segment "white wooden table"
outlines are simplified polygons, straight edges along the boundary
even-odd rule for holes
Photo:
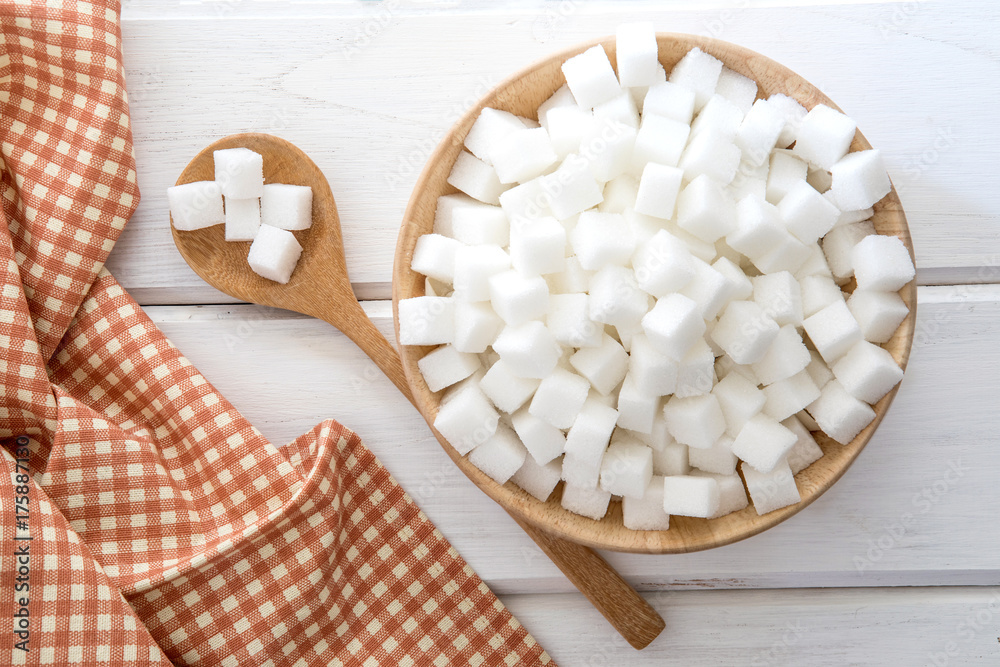
[[[110,257],[109,268],[192,362],[273,442],[289,441],[323,418],[334,417],[358,432],[447,537],[561,665],[995,665],[1000,663],[1000,445],[996,375],[1000,352],[1000,189],[997,185],[1000,8],[985,1],[815,4],[806,0],[711,0],[707,2],[458,2],[405,0],[282,2],[125,0],[123,14],[126,66],[142,202]],[[738,43],[778,60],[818,85],[849,113],[884,155],[907,212],[917,254],[919,293],[917,335],[907,376],[886,420],[850,472],[816,503],[786,523],[739,544],[685,556],[605,555],[663,613],[668,629],[642,653],[628,647],[510,519],[452,465],[415,411],[346,338],[324,323],[282,311],[236,303],[204,284],[188,269],[170,241],[164,192],[196,151],[222,135],[249,130],[275,133],[301,146],[322,167],[338,200],[353,284],[374,321],[391,338],[390,274],[397,231],[415,178],[440,135],[486,88],[547,53],[613,31],[618,21],[650,18],[660,30],[707,34]]]

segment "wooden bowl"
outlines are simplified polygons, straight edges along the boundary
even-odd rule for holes
[[[758,517],[753,507],[712,520],[672,516],[669,531],[634,531],[624,527],[620,502],[612,502],[606,517],[597,521],[568,512],[560,506],[561,484],[546,503],[540,502],[510,482],[500,486],[459,455],[435,430],[440,443],[465,474],[479,487],[510,512],[545,531],[588,546],[618,551],[656,553],[684,553],[721,546],[758,534],[804,509],[840,478],[868,442],[896,394],[898,386],[873,406],[877,417],[851,442],[843,447],[820,432],[813,433],[825,456],[795,476],[803,500],[796,504]],[[456,192],[446,181],[456,157],[463,148],[464,138],[483,107],[491,107],[534,118],[538,106],[566,82],[561,71],[562,62],[596,44],[602,44],[615,65],[615,39],[610,37],[565,50],[531,66],[497,86],[467,112],[443,138],[418,179],[406,211],[396,249],[393,282],[393,302],[398,342],[398,300],[424,295],[425,277],[409,269],[417,237],[431,231],[438,196]],[[657,36],[660,60],[668,72],[690,48],[699,47],[735,71],[758,82],[760,98],[784,92],[808,108],[820,103],[837,108],[820,90],[784,66],[746,48],[718,40],[683,34],[661,33]],[[433,424],[441,394],[429,392],[416,364],[432,347],[400,346],[405,371],[419,409],[429,425]],[[896,189],[875,206],[873,222],[879,234],[899,236],[913,255],[911,238]],[[915,279],[899,292],[911,311],[890,341],[883,345],[904,370],[907,364],[915,327],[916,285]],[[872,147],[859,130],[850,149],[865,150]],[[853,282],[844,289],[853,290]]]

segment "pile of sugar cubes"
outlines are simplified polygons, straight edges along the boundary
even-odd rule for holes
[[[621,497],[625,526],[637,530],[665,530],[671,515],[716,518],[752,505],[761,515],[801,500],[794,476],[823,455],[811,432],[819,430],[846,445],[874,418],[873,405],[902,379],[902,371],[883,347],[909,312],[898,292],[915,274],[909,253],[899,238],[875,234],[872,207],[892,189],[878,150],[848,153],[856,128],[851,118],[821,104],[809,111],[784,94],[757,100],[758,85],[697,48],[687,53],[668,75],[660,63],[652,25],[631,23],[617,30],[617,75],[601,45],[567,60],[562,67],[567,83],[539,107],[536,120],[486,107],[471,128],[448,180],[459,192],[439,197],[433,232],[417,239],[410,268],[425,276],[425,295],[399,302],[400,343],[435,347],[418,364],[430,391],[444,391],[434,425],[455,449],[500,484],[511,481],[544,502],[562,480],[561,505],[572,512],[597,520],[605,515],[612,497]],[[848,297],[841,289],[854,276],[857,287]]]
[[[308,186],[284,184],[264,184],[262,155],[246,148],[214,150],[215,180],[193,182],[168,188],[167,193],[173,225],[177,230],[190,231],[221,224],[225,224],[225,240],[233,242],[252,241],[247,259],[252,270],[264,278],[284,284],[288,282],[303,250],[292,232],[310,228],[312,221],[312,189]]]

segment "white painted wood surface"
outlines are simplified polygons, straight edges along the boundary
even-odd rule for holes
[[[123,27],[142,204],[113,252],[109,267],[180,349],[272,441],[287,442],[329,416],[356,430],[449,539],[561,665],[984,665],[1000,664],[1000,536],[995,517],[1000,498],[995,369],[1000,365],[1000,283],[1000,270],[1000,192],[994,174],[1000,139],[993,120],[1000,78],[1000,9],[984,3],[713,0],[709,2],[455,1],[318,2],[125,0]],[[786,64],[818,85],[854,117],[873,144],[882,149],[906,208],[917,251],[920,283],[917,338],[906,379],[885,421],[855,465],[824,497],[791,520],[753,539],[716,550],[683,556],[605,555],[664,614],[668,630],[641,654],[628,648],[504,513],[462,476],[432,438],[418,414],[346,338],[322,322],[257,306],[233,304],[190,272],[169,239],[164,191],[199,148],[222,135],[249,130],[277,133],[305,149],[324,170],[338,199],[352,278],[377,326],[391,337],[390,280],[396,234],[412,184],[438,136],[484,88],[551,51],[612,31],[617,21],[650,18],[661,30],[710,34],[748,46]]]

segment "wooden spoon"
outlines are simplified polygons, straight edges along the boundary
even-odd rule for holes
[[[214,179],[214,150],[244,147],[263,155],[265,182],[307,185],[313,189],[313,221],[310,229],[294,232],[304,250],[289,283],[284,285],[257,276],[246,263],[249,242],[225,242],[223,227],[219,225],[195,231],[179,231],[171,227],[176,246],[190,267],[211,286],[240,300],[299,312],[327,321],[354,341],[413,404],[414,399],[398,354],[364,312],[354,294],[349,280],[338,214],[330,186],[321,171],[307,155],[291,143],[277,137],[256,132],[227,136],[206,147],[190,162],[177,180],[177,184]],[[663,618],[592,549],[545,533],[515,517],[516,521],[561,570],[635,649],[647,646],[664,628]]]

